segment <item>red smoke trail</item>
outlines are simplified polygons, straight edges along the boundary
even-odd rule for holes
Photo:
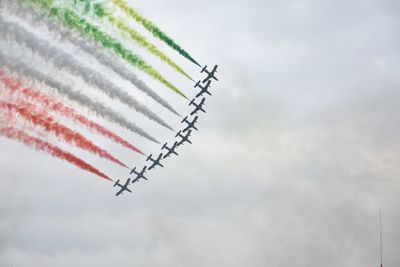
[[[102,178],[112,181],[114,181],[110,178],[104,174],[94,167],[82,160],[68,152],[64,151],[57,147],[51,144],[34,137],[28,135],[21,131],[11,128],[0,128],[0,135],[12,139],[17,140],[26,145],[37,150],[39,150],[47,152],[53,156],[67,161],[72,164],[82,169],[90,172],[97,175]]]
[[[44,112],[37,114],[29,112],[29,109],[32,109],[32,105],[25,103],[21,108],[14,104],[2,101],[0,101],[0,109],[4,109],[12,112],[17,113],[26,120],[45,129],[45,131],[54,133],[57,136],[63,138],[67,142],[74,144],[81,148],[91,152],[98,155],[103,158],[107,159],[127,168],[127,166],[123,163],[109,154],[109,153],[95,145],[90,141],[83,136],[78,133],[74,132],[65,126],[55,122],[53,118],[45,115]]]
[[[90,129],[134,151],[143,155],[145,154],[140,150],[122,138],[113,133],[104,127],[96,123],[91,121],[83,116],[75,112],[75,110],[64,105],[39,92],[29,88],[23,88],[17,79],[4,75],[4,71],[0,68],[0,81],[5,85],[13,92],[17,91],[22,93],[26,96],[33,99],[37,102],[40,102],[47,110],[51,110],[59,113],[66,117],[71,119],[84,125]]]

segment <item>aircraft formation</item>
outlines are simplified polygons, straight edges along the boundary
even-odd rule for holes
[[[175,135],[176,139],[173,144],[168,146],[168,142],[163,144],[158,155],[153,157],[153,153],[147,157],[146,161],[148,165],[143,166],[139,172],[135,166],[129,173],[134,176],[127,178],[125,182],[121,184],[119,179],[114,183],[114,187],[118,187],[118,190],[115,195],[118,196],[126,192],[132,193],[129,187],[143,179],[144,181],[149,179],[145,177],[145,173],[157,167],[164,167],[162,161],[173,155],[179,156],[177,149],[186,143],[192,144],[191,140],[189,139],[193,131],[199,131],[196,126],[199,116],[197,114],[201,112],[205,113],[207,112],[203,109],[206,99],[206,95],[212,96],[209,90],[211,86],[211,83],[218,80],[215,75],[217,71],[218,65],[215,65],[212,70],[208,70],[206,65],[202,68],[201,73],[205,73],[207,75],[204,79],[197,82],[194,87],[200,89],[193,99],[189,102],[189,106],[194,108],[190,112],[181,122],[184,126]]]
[[[180,44],[165,32],[154,22],[148,19],[125,0],[100,1],[86,0],[0,0],[0,37],[0,63],[0,137],[15,141],[30,149],[43,153],[107,181],[122,192],[129,191],[133,184],[146,179],[147,173],[155,169],[164,167],[166,158],[180,155],[180,146],[191,142],[191,134],[198,130],[198,119],[206,111],[204,107],[211,83],[218,81],[215,75],[218,66],[204,67]],[[143,157],[142,164],[135,163],[136,167],[128,175],[129,179],[117,180],[85,158],[91,156],[131,170],[116,154],[121,150],[114,150],[114,146],[103,147],[103,142],[94,142],[90,135],[102,136],[105,142],[110,142]],[[180,130],[171,135],[172,142],[163,144],[153,135],[161,131],[148,132],[155,127],[175,131],[164,118],[164,112],[181,120]],[[160,144],[160,151],[152,154],[143,151],[139,144],[118,134],[121,129],[141,137],[134,141]],[[189,105],[189,112],[182,117],[168,101],[161,90],[166,90]],[[198,67],[202,74],[201,80],[197,81],[174,59],[179,55]],[[132,119],[129,112],[120,113],[117,104],[138,114]],[[194,85],[196,91],[190,90],[191,99],[181,87],[185,85]],[[131,93],[131,88],[146,96],[147,101],[135,93]],[[158,62],[171,71],[159,70]],[[179,86],[175,85],[176,79],[185,79]],[[155,83],[149,85],[147,79]],[[90,64],[86,63],[90,56]]]

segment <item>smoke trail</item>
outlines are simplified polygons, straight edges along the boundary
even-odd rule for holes
[[[38,38],[33,34],[14,23],[3,21],[0,17],[0,31],[3,31],[7,37],[12,37],[14,42],[15,41],[20,44],[24,44],[35,53],[35,52],[60,69],[67,69],[73,74],[82,78],[86,82],[95,86],[112,98],[117,98],[130,107],[143,114],[150,119],[171,130],[174,130],[159,117],[145,106],[141,104],[129,95],[107,80],[102,78],[102,76],[92,69],[82,66],[69,55],[53,46],[49,45],[42,39]]]
[[[30,110],[34,109],[34,106],[27,103],[22,103],[21,102],[22,106],[18,106],[10,102],[0,101],[0,109],[10,111],[15,114],[18,114],[26,120],[34,125],[42,127],[46,132],[53,133],[58,137],[61,138],[67,142],[101,157],[109,160],[124,167],[128,167],[120,161],[109,154],[109,153],[97,146],[80,134],[73,131],[65,126],[61,124],[56,122],[52,117],[46,115],[45,112],[30,112]]]
[[[0,81],[13,93],[18,93],[22,94],[26,98],[32,100],[36,105],[40,105],[42,109],[43,108],[49,110],[54,111],[74,121],[83,125],[89,129],[102,135],[140,154],[145,155],[142,151],[135,147],[125,140],[98,124],[77,113],[73,109],[66,106],[60,102],[58,102],[47,96],[41,93],[30,88],[22,88],[19,82],[15,79],[9,76],[5,76],[4,71],[0,68]]]
[[[65,96],[70,100],[75,102],[82,106],[85,106],[98,115],[110,121],[118,124],[123,127],[144,137],[156,143],[160,143],[157,140],[138,127],[134,124],[128,121],[121,115],[111,110],[102,104],[97,102],[92,101],[90,98],[68,87],[57,81],[49,75],[44,74],[28,66],[21,61],[15,58],[7,58],[0,50],[0,64],[5,65],[9,68],[25,76],[31,77],[40,82],[46,84],[46,85],[55,89],[61,94]]]
[[[107,152],[95,145],[84,137],[78,133],[74,132],[65,126],[58,123],[54,121],[53,117],[46,116],[45,112],[38,112],[37,109],[34,113],[29,111],[35,109],[34,106],[22,101],[21,106],[8,102],[0,101],[0,109],[10,111],[14,114],[18,114],[27,121],[33,124],[33,125],[42,127],[46,132],[53,133],[58,137],[63,139],[68,143],[75,145],[78,147],[88,151],[101,157],[107,159],[124,167],[128,167],[118,160],[113,157]]]
[[[110,23],[115,26],[123,32],[125,32],[132,40],[136,40],[137,43],[142,46],[148,49],[150,52],[158,57],[167,64],[186,77],[192,81],[194,81],[192,77],[191,77],[181,68],[162,52],[154,45],[147,42],[146,41],[140,34],[128,26],[122,21],[116,18],[109,14],[106,15]]]
[[[153,67],[149,65],[140,57],[134,54],[114,38],[103,32],[97,27],[89,23],[83,18],[78,15],[72,10],[68,8],[53,7],[53,0],[25,0],[37,5],[41,8],[46,10],[49,16],[56,18],[66,26],[76,30],[82,34],[92,37],[97,42],[103,46],[104,48],[112,50],[123,59],[130,64],[138,68],[163,84],[178,94],[187,99],[186,95],[168,81],[157,71]]]
[[[123,33],[127,34],[131,40],[135,41],[140,46],[145,48],[151,53],[162,60],[164,62],[169,65],[177,71],[191,80],[194,81],[188,74],[167,56],[161,51],[153,44],[147,41],[144,36],[143,36],[132,28],[128,26],[125,22],[115,17],[110,13],[105,10],[102,4],[98,3],[94,5],[94,12],[98,17],[102,18],[106,18],[111,24],[119,29]],[[89,0],[85,0],[86,2]]]
[[[21,131],[17,130],[14,128],[8,127],[10,128],[0,128],[0,135],[20,142],[33,149],[47,152],[54,157],[64,160],[70,163],[75,166],[79,167],[80,169],[85,170],[107,180],[114,181],[110,178],[104,174],[94,167],[79,158],[68,152],[64,151],[57,147],[51,144],[34,137],[28,135]]]
[[[7,0],[7,9],[21,17],[31,25],[38,26],[43,24],[47,27],[48,31],[59,37],[64,41],[68,41],[87,53],[92,55],[96,60],[116,73],[122,78],[127,80],[137,88],[146,94],[154,100],[175,114],[181,116],[172,108],[173,107],[155,92],[146,84],[127,68],[123,64],[119,64],[117,59],[114,55],[110,55],[102,49],[91,39],[85,39],[72,32],[72,31],[61,27],[52,21],[43,16],[36,13],[31,9],[17,4],[13,1]]]
[[[159,28],[153,23],[142,16],[135,10],[127,5],[123,0],[110,0],[128,15],[134,19],[139,23],[141,24],[156,37],[163,41],[176,51],[189,60],[199,66],[201,65],[197,62],[197,61],[193,59],[193,57],[176,43],[169,37]]]

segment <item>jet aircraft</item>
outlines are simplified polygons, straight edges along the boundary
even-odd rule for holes
[[[191,113],[189,114],[192,115],[197,114],[198,111],[202,111],[202,112],[206,113],[206,112],[203,108],[205,102],[205,98],[203,97],[199,104],[197,104],[194,102],[196,98],[194,98],[190,101],[189,106],[194,105],[192,106],[196,106],[195,107]]]
[[[201,72],[201,73],[206,72],[208,76],[203,80],[203,84],[204,83],[212,79],[216,80],[217,82],[218,80],[215,75],[215,74],[217,71],[218,65],[215,65],[211,71],[207,70],[207,66],[208,65],[204,66]]]
[[[186,129],[185,127],[182,131],[183,133],[191,129],[191,128],[197,130],[199,129],[195,126],[195,125],[197,121],[198,117],[197,115],[192,121],[187,121],[187,116],[180,122],[183,123],[183,122],[187,123]]]
[[[127,191],[131,193],[133,192],[128,188],[128,184],[129,185],[131,179],[129,177],[128,179],[124,185],[120,184],[119,181],[121,180],[117,180],[114,185],[114,187],[119,186],[120,188],[120,190],[116,193],[116,197],[117,196],[121,194],[125,191]]]
[[[182,135],[180,130],[176,135],[176,137],[181,137],[181,139],[178,143],[177,146],[179,146],[185,143],[186,142],[190,143],[191,145],[192,143],[189,139],[190,136],[192,132],[192,130],[188,130],[190,131],[187,131],[186,135]]]
[[[146,160],[146,161],[150,161],[149,160],[153,162],[149,168],[147,169],[150,170],[154,168],[158,165],[159,166],[164,167],[160,162],[163,155],[163,153],[160,153],[158,157],[156,158],[158,159],[153,159],[152,157],[152,153]]]
[[[144,174],[146,172],[147,166],[144,166],[142,170],[139,172],[136,171],[136,166],[131,172],[131,174],[134,173],[136,174],[136,178],[132,180],[132,184],[138,181],[140,180],[138,179],[143,179],[147,180],[149,179],[145,177]]]
[[[166,149],[168,151],[163,157],[164,159],[168,157],[172,154],[179,155],[175,150],[177,148],[178,144],[179,143],[175,141],[172,147],[170,148],[167,147],[167,143],[164,144],[162,148],[162,149]]]
[[[204,94],[204,93],[209,95],[211,96],[212,94],[207,90],[210,88],[211,80],[208,80],[205,86],[201,86],[200,83],[201,81],[200,80],[195,84],[194,88],[198,87],[200,88],[200,92],[195,96],[197,98]]]

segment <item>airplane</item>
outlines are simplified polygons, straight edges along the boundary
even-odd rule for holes
[[[117,180],[114,185],[113,187],[119,186],[121,189],[116,193],[116,197],[117,196],[121,194],[125,191],[127,191],[131,193],[133,192],[128,188],[128,184],[129,185],[131,179],[129,177],[128,179],[124,185],[120,184],[119,181],[121,180]]]
[[[138,181],[140,180],[138,179],[143,179],[147,180],[149,179],[145,177],[144,174],[146,172],[147,166],[144,166],[142,170],[143,171],[137,172],[136,170],[136,166],[131,172],[131,174],[134,173],[136,174],[136,178],[132,180],[132,184]]]
[[[201,73],[205,72],[209,75],[203,80],[203,84],[204,83],[210,80],[211,79],[213,79],[217,81],[219,80],[215,77],[215,72],[216,74],[217,70],[218,65],[215,65],[211,71],[209,71],[207,70],[207,66],[208,65],[204,66],[201,72]]]
[[[196,116],[190,123],[187,119],[187,115],[181,122],[182,124],[183,122],[187,123],[187,124],[186,128],[182,130],[183,133],[189,130],[191,129],[189,128],[192,128],[196,130],[198,130],[198,129],[195,125],[196,121],[197,123],[198,116]]]
[[[179,137],[178,136],[182,138],[177,145],[178,146],[182,145],[183,144],[185,143],[183,142],[187,142],[191,144],[193,143],[189,140],[189,138],[191,134],[192,130],[188,130],[190,131],[187,131],[186,135],[182,135],[180,130],[179,132],[178,132],[175,137]]]
[[[194,104],[195,108],[190,114],[191,115],[197,114],[198,111],[202,111],[202,112],[206,113],[206,112],[203,108],[205,102],[205,98],[203,97],[199,104],[197,104],[193,101],[197,98],[194,98],[190,101],[189,106]]]
[[[156,158],[158,159],[153,159],[152,157],[152,153],[146,160],[146,161],[150,161],[149,160],[153,162],[151,166],[147,169],[150,170],[154,168],[158,165],[162,167],[164,167],[160,162],[161,159],[163,155],[163,153],[160,153],[158,157]]]
[[[170,148],[167,147],[167,143],[164,144],[162,148],[162,149],[166,149],[168,151],[163,157],[164,159],[171,155],[172,154],[179,155],[175,150],[178,144],[176,141],[175,141],[172,147]]]
[[[212,95],[208,90],[208,88],[210,88],[211,81],[209,80],[208,80],[206,85],[204,87],[200,85],[200,81],[201,83],[200,79],[195,85],[194,88],[199,87],[201,91],[195,96],[197,98],[203,94],[205,93],[211,96]]]

